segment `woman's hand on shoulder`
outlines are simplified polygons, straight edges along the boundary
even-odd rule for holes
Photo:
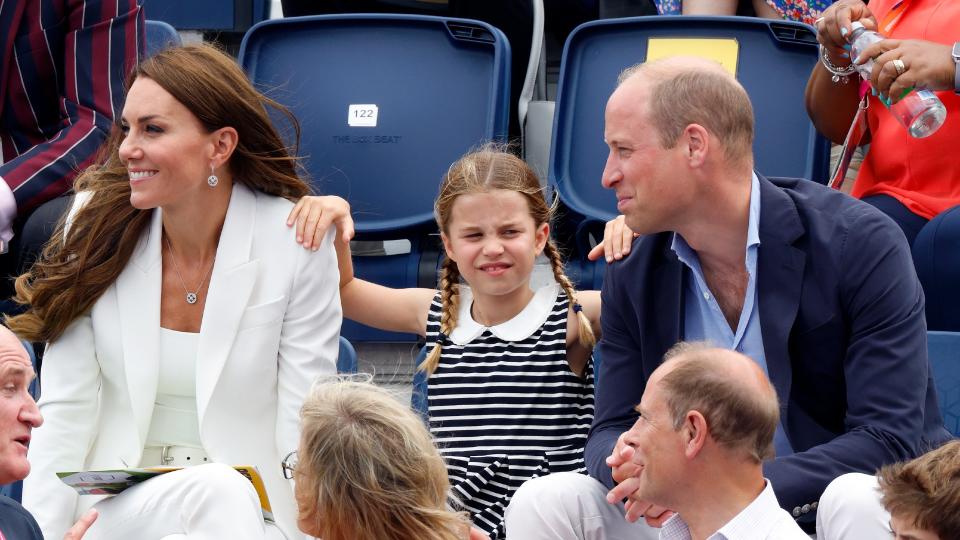
[[[287,217],[287,227],[296,226],[296,241],[306,249],[317,250],[324,236],[331,225],[335,225],[339,233],[336,238],[336,242],[347,243],[354,237],[354,223],[351,216],[349,203],[340,197],[334,196],[305,196],[298,201]]]
[[[625,216],[621,215],[607,222],[605,226],[603,239],[587,255],[588,259],[592,261],[598,260],[603,255],[608,263],[624,258],[630,253],[632,242],[639,234],[634,233],[625,223]]]

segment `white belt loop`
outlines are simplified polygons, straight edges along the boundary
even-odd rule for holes
[[[141,462],[147,466],[182,467],[205,464],[210,462],[210,458],[204,449],[195,447],[175,445],[166,445],[162,446],[150,446],[145,448]]]

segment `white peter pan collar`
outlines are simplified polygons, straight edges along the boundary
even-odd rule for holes
[[[560,290],[559,284],[554,283],[538,289],[531,300],[518,315],[503,323],[490,327],[485,327],[473,319],[471,313],[473,298],[471,289],[465,285],[460,285],[459,312],[457,325],[449,337],[450,341],[458,345],[466,345],[478,337],[487,329],[495,336],[500,339],[511,342],[520,341],[529,337],[545,323],[551,312]]]

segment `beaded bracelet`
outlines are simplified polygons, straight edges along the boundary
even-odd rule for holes
[[[841,82],[845,85],[848,81],[848,77],[856,73],[856,66],[852,63],[845,67],[839,67],[833,64],[830,59],[826,49],[823,45],[819,46],[820,59],[822,64],[832,75],[831,79],[833,83]]]

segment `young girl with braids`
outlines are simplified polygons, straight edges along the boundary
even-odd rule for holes
[[[354,278],[348,244],[338,235],[341,300],[346,317],[380,329],[424,335],[429,353],[419,368],[428,374],[429,427],[446,461],[454,498],[470,513],[474,525],[494,538],[503,538],[503,513],[513,492],[527,479],[560,471],[584,471],[583,449],[593,414],[593,382],[591,352],[599,326],[600,300],[598,291],[576,292],[564,272],[560,254],[549,237],[551,212],[536,174],[521,159],[491,146],[465,156],[451,166],[443,180],[434,210],[447,256],[443,264],[439,289],[392,289]],[[549,259],[557,283],[533,291],[529,284],[536,257],[542,253]]]

